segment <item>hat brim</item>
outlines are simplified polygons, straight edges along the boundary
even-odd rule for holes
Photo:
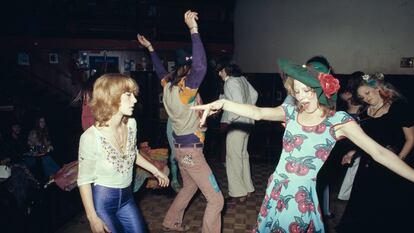
[[[287,59],[277,59],[277,63],[281,71],[290,77],[314,89],[317,94],[318,100],[321,104],[331,107],[336,105],[337,94],[332,95],[329,100],[324,93],[322,87],[317,77],[320,72],[314,69],[311,69],[308,67],[296,64],[291,61]]]

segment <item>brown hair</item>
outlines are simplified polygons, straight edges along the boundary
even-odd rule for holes
[[[171,82],[171,84],[170,88],[171,90],[173,86],[177,86],[179,82],[189,74],[191,67],[191,65],[185,65],[177,68],[172,72],[169,73],[165,76],[162,78],[167,80],[167,82]]]
[[[288,94],[294,97],[295,101],[295,104],[298,111],[301,112],[303,111],[303,107],[299,105],[296,99],[294,91],[294,80],[292,77],[288,76],[286,76],[286,78],[283,84]],[[323,117],[327,115],[328,114],[332,115],[331,114],[335,113],[335,106],[331,107],[325,105],[319,102],[320,103],[318,103],[321,108],[323,113]],[[312,87],[311,90],[315,93],[316,93],[314,89]]]
[[[92,99],[90,104],[97,126],[105,126],[105,124],[119,110],[120,104],[120,98],[123,93],[128,92],[138,95],[139,88],[135,80],[130,77],[126,75],[115,73],[105,74],[99,77],[95,82],[93,88],[93,92]],[[127,117],[122,120],[126,121]]]

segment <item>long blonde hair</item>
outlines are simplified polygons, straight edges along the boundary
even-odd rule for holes
[[[92,112],[96,122],[100,127],[105,126],[106,122],[110,120],[112,116],[118,112],[120,104],[121,95],[126,92],[130,92],[138,96],[139,88],[135,80],[130,77],[126,75],[115,73],[111,73],[109,74],[105,74],[98,78],[95,82],[93,88],[93,92],[92,99],[90,105]],[[126,121],[127,117],[122,120]]]

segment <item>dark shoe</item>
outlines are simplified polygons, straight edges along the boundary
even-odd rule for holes
[[[183,225],[179,223],[177,223],[172,226],[173,227],[168,227],[162,226],[162,230],[165,232],[185,232],[189,230],[191,228],[187,225]]]

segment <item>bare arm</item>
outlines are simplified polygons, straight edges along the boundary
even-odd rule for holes
[[[79,189],[83,205],[84,206],[87,218],[89,221],[91,229],[93,233],[98,233],[111,232],[108,227],[97,215],[94,207],[92,195],[91,184],[86,184],[79,186]]]
[[[167,187],[169,184],[169,180],[167,176],[156,168],[154,165],[149,162],[142,156],[137,151],[137,155],[135,163],[139,166],[143,168],[153,174],[158,180],[161,187]]]
[[[399,154],[399,157],[404,160],[405,159],[407,155],[409,155],[412,150],[414,146],[414,126],[410,126],[412,127],[402,127],[405,138],[405,142]]]
[[[414,182],[414,170],[401,160],[396,154],[382,146],[375,141],[364,132],[357,123],[353,121],[340,125],[336,127],[336,136],[344,136],[348,138],[359,147],[367,153],[377,162],[383,165],[397,174],[413,182]]]
[[[227,111],[249,118],[256,120],[282,121],[283,121],[285,117],[285,113],[282,107],[280,106],[272,108],[256,107],[258,106],[253,105],[236,103],[225,99],[221,99],[205,105],[199,105],[190,108],[196,110],[204,110],[203,116],[200,121],[203,126],[208,116],[218,112],[218,111],[223,110]]]

